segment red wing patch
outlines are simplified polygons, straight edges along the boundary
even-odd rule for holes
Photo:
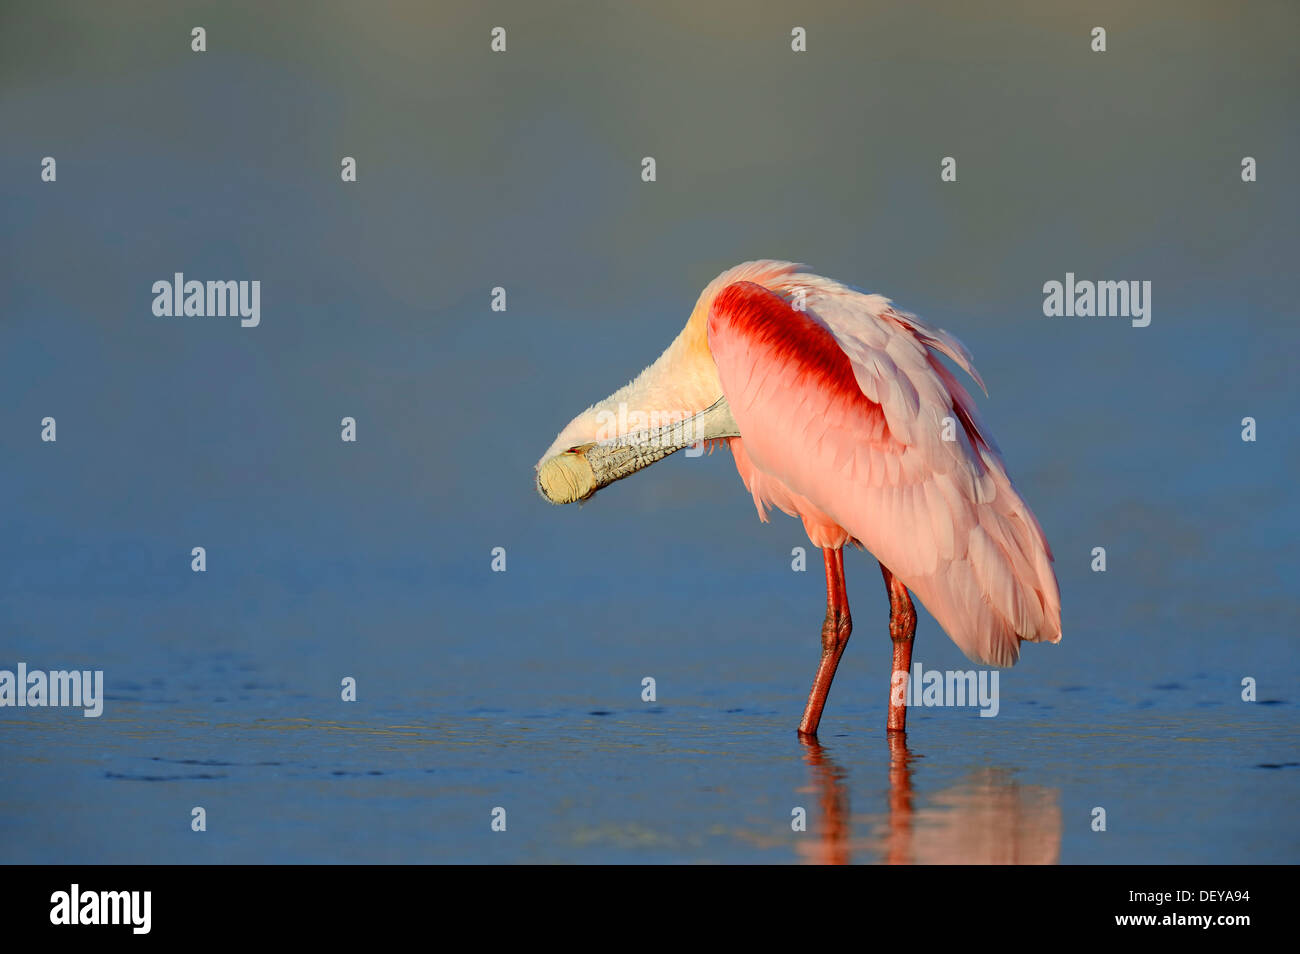
[[[889,440],[889,433],[882,408],[864,395],[856,379],[851,362],[832,333],[814,315],[794,308],[780,295],[754,282],[742,281],[728,285],[714,298],[709,319],[710,338],[720,333],[735,336],[745,342],[755,363],[769,362],[792,372],[791,376],[801,384],[809,385],[829,397],[856,407],[871,423],[875,440]]]

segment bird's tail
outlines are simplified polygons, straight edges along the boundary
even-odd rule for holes
[[[968,535],[966,553],[929,579],[917,580],[913,590],[969,659],[997,666],[1012,666],[1018,659],[1020,641],[1059,643],[1062,634],[1059,586],[1052,565],[1055,557],[1036,517],[1015,488],[996,447],[985,436],[970,394],[936,359],[933,363],[953,396],[954,408],[986,471],[982,478],[991,483],[992,493],[978,501],[967,501]]]

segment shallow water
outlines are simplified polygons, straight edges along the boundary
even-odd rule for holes
[[[984,720],[969,708],[912,709],[907,743],[885,740],[882,705],[871,704],[887,661],[886,639],[874,666],[845,666],[818,744],[802,744],[793,732],[802,690],[791,663],[770,650],[771,680],[709,679],[731,661],[716,645],[697,650],[690,670],[666,669],[659,703],[641,703],[639,679],[615,691],[624,657],[553,672],[531,664],[527,681],[505,676],[511,666],[467,665],[457,680],[469,685],[495,671],[504,690],[497,705],[475,705],[473,695],[441,696],[420,707],[363,680],[357,704],[324,704],[263,671],[252,658],[211,653],[139,684],[117,682],[98,721],[63,709],[10,712],[0,728],[7,768],[0,808],[5,861],[170,862],[418,862],[460,860],[518,862],[1291,862],[1298,856],[1294,807],[1300,775],[1293,700],[1233,701],[1235,687],[1196,670],[1156,683],[1141,676],[1105,686],[1058,682],[1047,673],[1004,679],[1000,715]],[[589,701],[555,698],[547,687],[588,679],[609,688]],[[188,828],[192,806],[205,808],[209,830],[197,835]],[[506,808],[506,831],[491,831],[492,811]],[[792,831],[792,811],[806,809],[807,831]],[[1105,808],[1107,831],[1092,831],[1093,809]]]

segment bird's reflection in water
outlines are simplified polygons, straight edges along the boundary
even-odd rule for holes
[[[805,840],[798,842],[799,852],[807,863],[828,864],[848,864],[851,860],[850,852],[851,830],[849,795],[845,772],[825,752],[821,745],[814,741],[800,738],[805,750],[805,759],[811,768],[813,782],[812,791],[819,797],[820,817],[815,823],[815,831],[808,833],[819,835],[819,841]]]
[[[857,819],[867,835],[854,838],[848,775],[816,741],[803,740],[804,757],[811,770],[812,789],[818,797],[820,817],[810,821],[808,839],[798,842],[797,851],[805,863],[846,864],[854,860],[895,864],[1053,864],[1059,860],[1062,823],[1058,789],[1018,784],[1005,769],[981,768],[971,773],[964,781],[918,800],[912,789],[913,762],[918,757],[909,751],[904,736],[889,734],[888,812]]]

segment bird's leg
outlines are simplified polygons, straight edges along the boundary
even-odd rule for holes
[[[907,588],[881,563],[881,568],[890,601],[890,635],[893,645],[893,657],[887,727],[888,732],[905,732],[906,712],[906,693],[910,676],[911,659],[916,623],[916,613]]]
[[[827,609],[822,631],[822,655],[798,732],[802,736],[815,736],[837,666],[851,634],[852,624],[844,581],[842,548],[823,548],[827,589]]]

